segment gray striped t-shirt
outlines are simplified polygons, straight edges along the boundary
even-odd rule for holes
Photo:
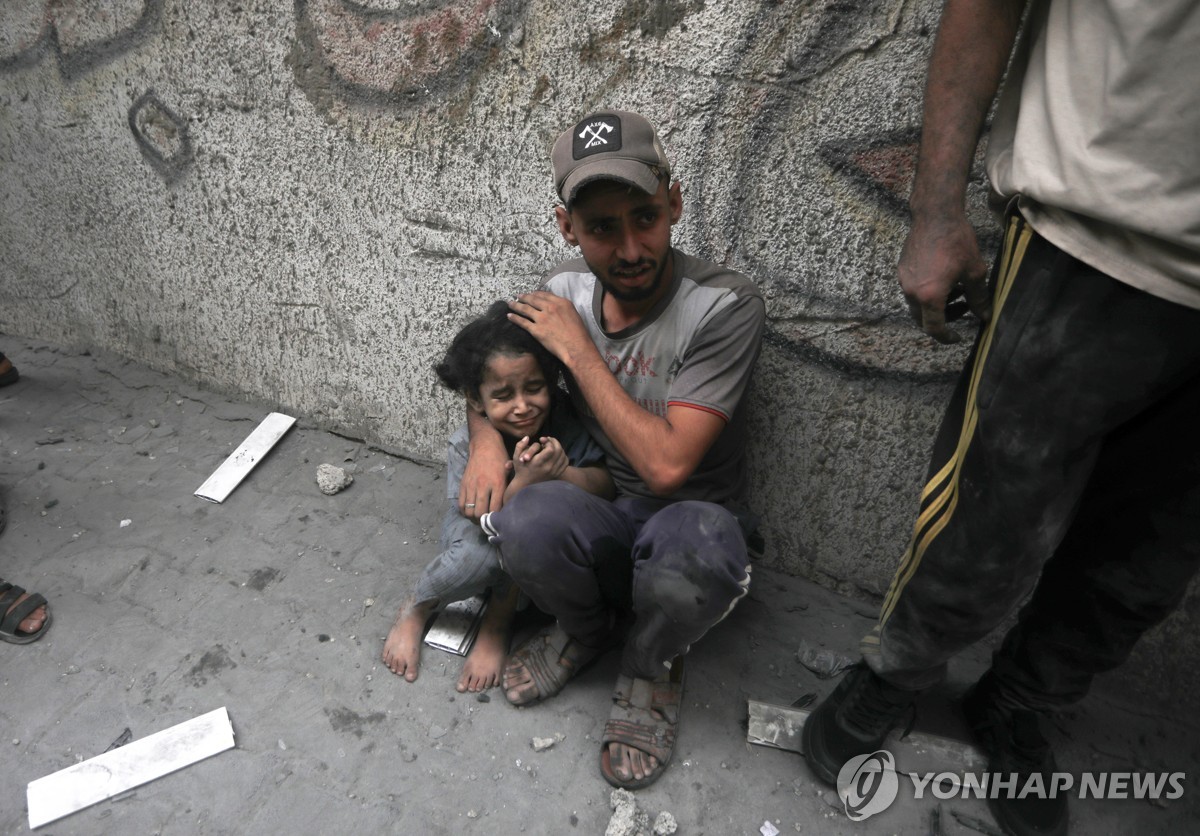
[[[740,500],[745,488],[745,414],[739,407],[759,353],[765,319],[765,304],[756,286],[743,274],[672,250],[674,272],[668,292],[642,320],[622,331],[607,333],[600,326],[603,289],[582,258],[561,264],[547,276],[543,288],[573,302],[599,351],[625,391],[644,409],[663,417],[669,404],[682,405],[720,415],[727,423],[690,478],[672,498],[725,502]],[[605,451],[609,469],[620,494],[653,497],[652,492],[612,444],[577,389],[568,382],[576,408],[590,433]]]

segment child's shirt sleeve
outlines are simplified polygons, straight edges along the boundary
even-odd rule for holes
[[[461,483],[469,455],[469,435],[467,426],[464,422],[451,436],[447,445],[447,467],[446,472],[447,498],[457,502]]]
[[[605,461],[605,453],[586,430],[565,393],[556,389],[549,420],[544,434],[557,439],[562,446],[572,467],[585,467],[603,465]]]

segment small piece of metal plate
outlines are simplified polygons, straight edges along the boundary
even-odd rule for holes
[[[895,756],[897,772],[941,773],[986,772],[986,757],[970,743],[949,737],[918,732],[913,732],[901,738],[890,736],[883,745]],[[811,711],[782,705],[748,700],[749,720],[747,742],[803,754],[802,730]],[[948,778],[946,783],[955,783]]]
[[[438,614],[433,625],[429,630],[424,640],[427,645],[461,656],[467,655],[471,648],[480,628],[487,599],[481,595],[451,604]]]
[[[222,707],[193,719],[132,742],[29,783],[27,790],[29,826],[33,829],[231,748],[235,745],[233,731],[226,708]]]
[[[195,492],[196,496],[215,503],[221,503],[272,448],[295,422],[296,418],[279,413],[270,413],[242,443]]]

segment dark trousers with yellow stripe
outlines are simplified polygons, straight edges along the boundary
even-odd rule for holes
[[[878,627],[862,641],[865,660],[885,681],[915,691],[940,681],[949,657],[986,635],[1033,591],[992,663],[1001,702],[1041,710],[1068,704],[1084,696],[1094,674],[1120,665],[1144,631],[1161,621],[1181,600],[1200,560],[1200,311],[1170,303],[1112,279],[1056,248],[1014,215],[994,275],[994,316],[979,337],[939,431],[912,541],[885,600]]]

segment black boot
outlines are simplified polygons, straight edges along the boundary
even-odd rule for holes
[[[880,678],[863,663],[848,672],[833,693],[813,711],[806,721],[803,731],[804,754],[811,768],[827,784],[834,785],[842,767],[851,757],[878,751],[889,731],[899,726],[905,715],[911,716],[916,693],[896,688]]]
[[[1040,733],[1038,714],[1031,710],[1014,709],[1001,706],[995,699],[990,672],[973,686],[963,698],[963,712],[979,746],[988,757],[989,786],[999,777],[1006,779],[1016,774],[1015,788],[1010,792],[1001,792],[997,798],[989,791],[988,804],[998,824],[1009,836],[1063,836],[1067,833],[1068,817],[1067,795],[1061,793],[1049,797],[1057,767],[1050,745]],[[1023,798],[1016,798],[1033,773],[1040,773],[1045,794],[1030,793]]]

